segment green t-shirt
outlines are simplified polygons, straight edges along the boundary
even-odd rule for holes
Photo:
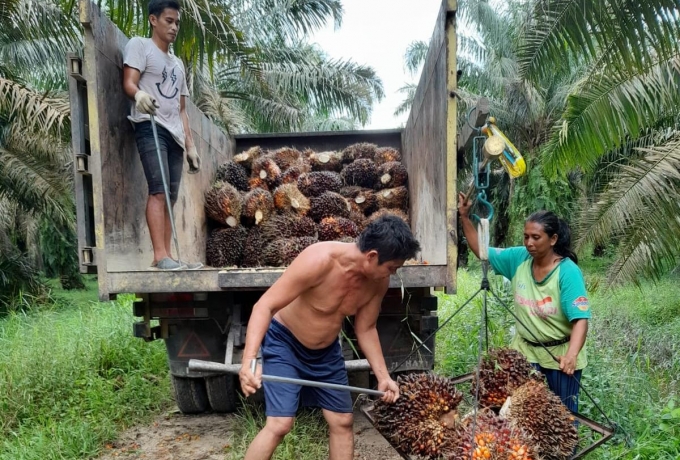
[[[592,318],[583,277],[578,266],[570,258],[565,258],[539,283],[533,278],[532,265],[533,259],[524,246],[504,249],[489,248],[489,261],[495,272],[511,279],[515,313],[520,321],[517,325],[517,332],[511,343],[510,347],[519,351],[532,363],[538,363],[544,368],[559,369],[559,365],[542,347],[529,345],[524,339],[534,342],[546,342],[560,340],[570,336],[572,329],[572,320]],[[587,353],[585,344],[577,358],[576,369],[583,369],[587,364]],[[556,357],[565,355],[568,349],[569,343],[547,348]],[[532,335],[523,325],[527,326],[534,333]]]

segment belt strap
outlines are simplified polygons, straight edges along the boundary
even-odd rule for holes
[[[539,343],[530,341],[524,338],[523,339],[525,342],[532,346],[537,347],[543,346],[548,347],[550,347],[564,344],[569,342],[571,337],[567,335],[567,337],[557,340]]]

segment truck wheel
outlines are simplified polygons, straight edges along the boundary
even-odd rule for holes
[[[193,378],[179,377],[173,375],[172,379],[174,390],[176,403],[180,411],[185,414],[197,414],[202,413],[209,409],[209,404],[204,379],[200,378]]]
[[[220,375],[218,376],[206,377],[205,380],[208,398],[213,411],[220,413],[229,413],[234,411],[236,407],[236,376],[232,375]]]

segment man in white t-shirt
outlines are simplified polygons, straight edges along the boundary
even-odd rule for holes
[[[170,44],[176,40],[180,21],[180,6],[177,0],[150,0],[148,10],[152,33],[152,38],[134,37],[127,43],[124,54],[124,92],[136,101],[128,118],[134,124],[136,141],[148,185],[146,216],[154,252],[153,268],[164,270],[196,269],[203,266],[199,263],[181,263],[171,258],[171,244],[172,228],[167,207],[161,170],[150,120],[150,114],[155,116],[161,154],[172,206],[176,202],[183,169],[184,150],[189,164],[189,173],[197,173],[200,168],[200,160],[193,140],[185,107],[185,99],[189,96],[185,69],[181,60],[169,52]]]

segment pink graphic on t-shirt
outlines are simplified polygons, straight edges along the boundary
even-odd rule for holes
[[[526,298],[516,293],[515,296],[515,300],[518,304],[529,308],[529,312],[531,316],[535,316],[544,319],[557,313],[557,309],[553,303],[553,299],[549,296],[537,301],[535,300]]]

